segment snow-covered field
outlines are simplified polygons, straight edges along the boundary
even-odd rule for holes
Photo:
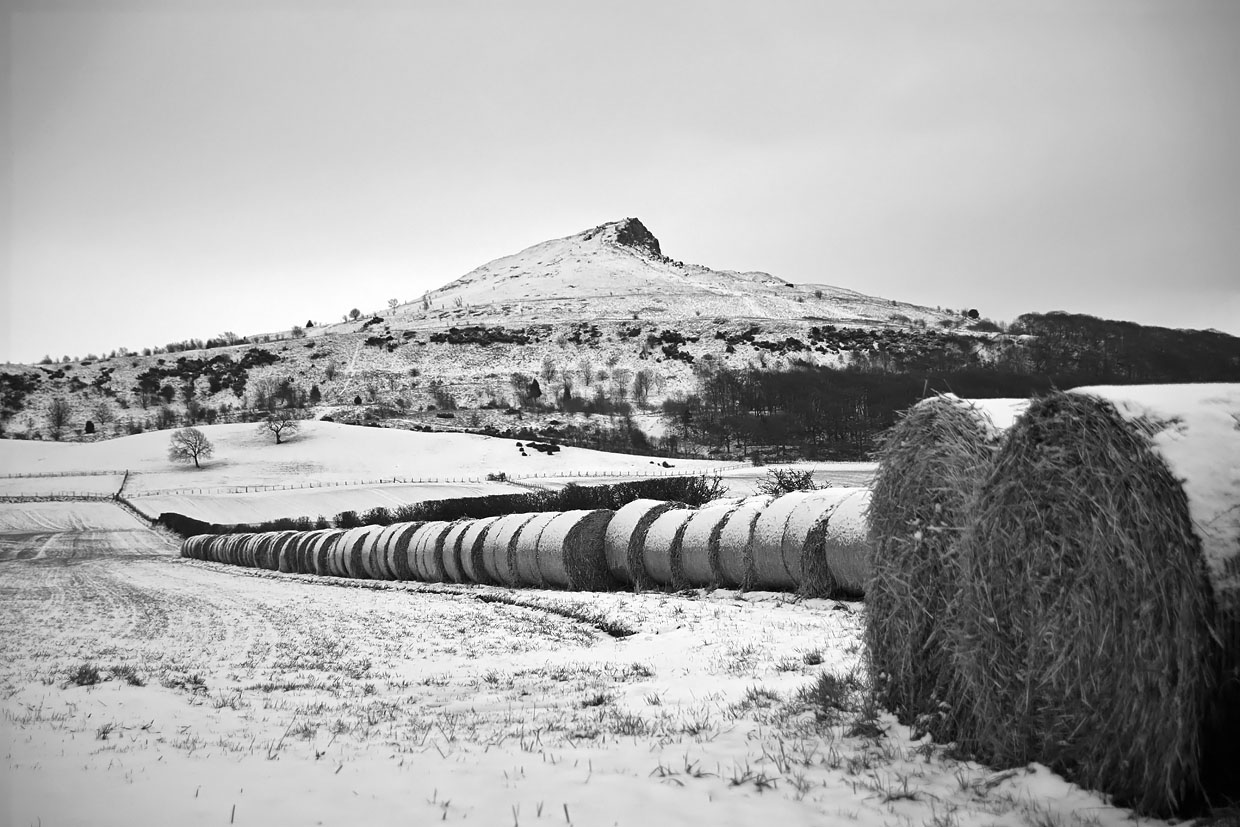
[[[1036,767],[1003,773],[950,759],[884,715],[868,720],[855,687],[831,703],[798,696],[825,676],[862,676],[861,604],[796,599],[770,593],[604,594],[360,582],[253,571],[179,559],[174,542],[107,502],[0,504],[0,739],[5,745],[0,791],[6,823],[119,825],[472,823],[504,825],[758,824],[1119,825],[1130,815]],[[576,609],[585,610],[634,632],[614,638]],[[69,678],[86,663],[99,668],[101,683],[80,686]]]

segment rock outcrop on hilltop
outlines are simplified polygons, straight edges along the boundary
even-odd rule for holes
[[[657,238],[636,218],[628,218],[618,224],[616,228],[616,240],[619,244],[644,251],[659,259],[664,258]]]

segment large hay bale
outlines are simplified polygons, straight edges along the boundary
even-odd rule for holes
[[[291,561],[294,573],[305,574],[315,573],[312,553],[312,549],[319,538],[330,529],[319,529],[301,533],[301,535],[295,543],[292,550]]]
[[[950,643],[969,707],[961,742],[989,761],[1004,764],[1039,762],[1144,813],[1168,815],[1213,793],[1216,799],[1240,792],[1240,560],[1240,385],[1201,385],[1089,388],[1039,399],[1013,427],[977,497],[960,544],[960,592],[950,609]]]
[[[510,567],[518,582],[514,585],[544,587],[548,585],[538,567],[538,542],[543,531],[550,522],[559,516],[561,512],[539,512],[530,520],[524,523],[517,532],[510,553]]]
[[[752,546],[754,531],[758,518],[774,498],[769,495],[759,495],[746,499],[726,517],[719,531],[718,550],[715,562],[719,578],[719,585],[731,588],[749,588],[754,581]]]
[[[870,574],[870,559],[866,511],[870,498],[870,490],[863,488],[829,488],[814,492],[793,507],[786,522],[781,547],[784,568],[797,582],[798,592],[805,596],[822,597],[861,597]]]
[[[499,582],[487,572],[484,562],[486,537],[493,525],[500,520],[499,515],[472,520],[461,537],[459,554],[462,572],[466,582],[493,585]]]
[[[282,532],[282,537],[274,543],[271,549],[271,562],[273,569],[282,573],[290,573],[294,571],[293,551],[304,532],[294,531]]]
[[[683,529],[679,542],[678,567],[686,587],[712,587],[718,585],[722,579],[717,569],[720,534],[727,518],[741,505],[742,500],[738,498],[726,498],[710,502],[693,512]]]
[[[646,572],[642,561],[645,538],[650,526],[663,514],[670,510],[686,508],[680,503],[646,499],[639,499],[628,503],[616,511],[608,525],[604,538],[605,557],[611,576],[623,585],[649,589],[655,583]]]
[[[453,526],[452,521],[430,521],[421,525],[415,532],[410,541],[410,559],[415,579],[425,582],[445,582],[446,576],[443,566],[443,551],[444,539]]]
[[[473,523],[473,519],[461,519],[454,522],[451,528],[445,536],[441,550],[442,558],[442,564],[447,582],[456,583],[466,583],[468,579],[464,571],[462,561],[462,541],[466,532]]]
[[[959,712],[944,705],[959,692],[943,633],[948,602],[959,587],[956,541],[965,523],[969,501],[991,467],[1004,433],[1028,406],[1027,399],[964,400],[949,394],[926,399],[909,409],[882,440],[868,514],[871,542],[872,575],[866,586],[866,639],[876,693],[881,703],[901,720],[945,742],[954,740]]]
[[[196,535],[184,539],[181,544],[180,551],[180,556],[184,558],[200,560],[207,543],[210,539],[211,535]]]
[[[536,558],[538,568],[542,581],[551,586],[582,591],[601,591],[617,587],[620,583],[610,574],[604,551],[603,538],[613,513],[610,509],[577,510],[560,513],[547,523],[538,536]]]
[[[641,561],[644,573],[656,586],[668,588],[681,588],[685,579],[680,567],[680,540],[686,525],[695,512],[690,509],[673,509],[660,514],[650,525],[643,540]]]
[[[422,522],[395,523],[396,530],[390,535],[384,551],[386,566],[393,574],[394,579],[405,581],[417,579],[413,566],[412,556],[414,551],[413,540],[417,532],[425,523]]]
[[[329,559],[337,539],[345,534],[345,529],[327,529],[313,539],[308,550],[308,560],[310,567],[310,573],[322,576],[330,576],[336,574]]]
[[[267,533],[260,544],[257,559],[257,566],[266,570],[279,571],[279,548],[296,532],[287,530]]]
[[[378,580],[392,580],[396,579],[394,572],[390,569],[387,554],[387,547],[393,536],[399,531],[403,524],[399,523],[394,523],[386,526],[377,527],[370,535],[363,548],[363,566],[370,578]]]
[[[483,543],[483,554],[482,565],[486,574],[500,584],[514,587],[520,585],[520,579],[515,569],[516,549],[516,541],[521,528],[536,516],[537,512],[511,514],[503,516],[488,530]]]
[[[746,568],[752,573],[749,588],[764,590],[795,590],[801,585],[801,569],[792,570],[786,565],[784,550],[785,536],[789,521],[794,512],[807,503],[819,503],[822,499],[822,491],[798,491],[784,494],[776,498],[762,511],[754,525]],[[802,551],[803,544],[798,544],[798,551]]]

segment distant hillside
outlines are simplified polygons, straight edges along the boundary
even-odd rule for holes
[[[256,341],[225,335],[209,343],[187,342],[164,351],[0,370],[0,425],[6,435],[52,439],[95,439],[196,422],[245,422],[276,406],[346,422],[554,437],[572,445],[643,452],[712,452],[717,456],[800,456],[856,458],[868,452],[874,435],[929,388],[979,396],[1024,395],[1056,387],[1104,383],[1240,381],[1240,339],[1217,332],[1170,330],[1067,314],[1025,315],[1004,329],[967,308],[944,312],[825,285],[791,285],[766,274],[717,271],[672,260],[640,220],[626,219],[542,244],[491,262],[410,304],[346,322],[312,326]]]

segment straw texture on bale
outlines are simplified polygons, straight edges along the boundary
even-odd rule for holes
[[[1026,400],[988,400],[984,405],[950,395],[927,398],[908,410],[882,440],[868,514],[871,543],[871,575],[866,587],[866,640],[877,697],[904,723],[929,732],[942,742],[955,740],[960,704],[946,705],[959,691],[945,638],[945,618],[949,599],[958,591],[960,579],[956,542],[968,518],[969,502],[990,469],[1007,425],[1028,404]],[[1011,412],[996,422],[988,411]]]
[[[361,579],[367,576],[361,565],[362,549],[367,537],[380,527],[374,526],[362,526],[348,530],[344,536],[337,541],[335,563],[336,569],[342,572],[341,576],[357,579]]]
[[[292,556],[295,573],[310,574],[316,573],[313,551],[321,537],[332,529],[320,529],[304,533],[295,543]]]
[[[1209,795],[1240,794],[1240,693],[1240,640],[1236,613],[1240,597],[1240,384],[1098,389],[1083,393],[1056,393],[1035,402],[1011,431],[973,505],[973,517],[960,542],[960,595],[951,607],[951,646],[970,708],[962,743],[990,761],[1006,764],[1037,761],[1142,812],[1166,816]]]
[[[650,526],[660,516],[670,510],[684,508],[684,504],[650,499],[638,499],[626,504],[616,511],[607,528],[604,538],[604,551],[609,571],[614,579],[626,586],[648,588],[654,585],[654,581],[645,571],[643,560],[645,538]]]
[[[447,521],[430,521],[423,524],[415,533],[410,542],[410,558],[415,578],[423,582],[446,582],[446,576],[443,566],[443,551],[444,539],[454,523]]]
[[[755,526],[760,515],[774,499],[771,495],[759,495],[745,500],[727,516],[719,532],[718,553],[716,560],[720,585],[731,588],[750,588],[755,579],[752,564],[752,545]]]
[[[273,571],[279,571],[279,550],[291,537],[297,535],[295,531],[288,530],[269,533],[261,547],[259,562],[260,567]]]
[[[680,567],[680,540],[686,525],[695,512],[689,509],[674,509],[662,513],[650,524],[643,541],[641,562],[644,572],[656,586],[668,588],[683,588],[685,579]]]
[[[741,499],[727,499],[710,502],[693,512],[681,533],[679,545],[679,568],[686,587],[710,587],[718,585],[723,579],[718,569],[719,537],[727,518],[741,505]]]
[[[558,512],[538,512],[518,530],[510,552],[510,566],[517,578],[517,585],[543,587],[548,585],[538,567],[538,545],[541,534],[548,524],[561,514]]]
[[[869,489],[847,488],[829,488],[816,491],[793,506],[785,525],[781,548],[784,568],[797,583],[798,592],[806,596],[859,597],[863,595],[870,571],[870,560],[865,512],[869,502]]]
[[[451,528],[445,536],[442,547],[442,564],[447,582],[456,583],[463,583],[468,582],[462,563],[462,541],[465,533],[474,521],[470,519],[462,519],[454,522]]]
[[[274,569],[282,573],[290,573],[294,572],[293,551],[304,532],[295,531],[284,532],[284,536],[273,545],[272,550]]]
[[[504,515],[491,526],[484,539],[482,564],[486,573],[498,583],[508,586],[520,586],[520,579],[515,569],[515,553],[517,537],[522,527],[536,517],[536,512]]]
[[[395,524],[396,531],[391,534],[384,551],[387,566],[396,580],[406,581],[418,579],[413,566],[413,557],[414,549],[413,540],[417,532],[424,524],[422,521]]]
[[[614,588],[619,585],[608,569],[603,546],[603,537],[614,512],[606,509],[596,510],[578,510],[559,513],[547,523],[538,537],[536,558],[541,579],[550,586],[581,591],[600,591]]]
[[[396,523],[385,526],[376,527],[363,547],[363,566],[370,578],[378,580],[395,580],[395,576],[388,567],[386,554],[388,543],[393,535],[399,530],[401,523]]]
[[[800,566],[794,572],[785,564],[784,541],[790,518],[797,509],[805,504],[821,499],[821,491],[797,491],[778,496],[762,511],[754,525],[747,568],[753,573],[749,588],[764,590],[793,590],[801,585]]]
[[[309,560],[311,567],[311,573],[324,576],[336,574],[330,564],[329,558],[332,552],[333,547],[338,538],[345,534],[345,530],[337,529],[328,529],[314,539],[308,551]]]
[[[493,585],[499,582],[488,573],[483,563],[485,540],[491,528],[500,518],[499,515],[472,520],[461,537],[460,546],[460,559],[462,572],[466,582]]]

